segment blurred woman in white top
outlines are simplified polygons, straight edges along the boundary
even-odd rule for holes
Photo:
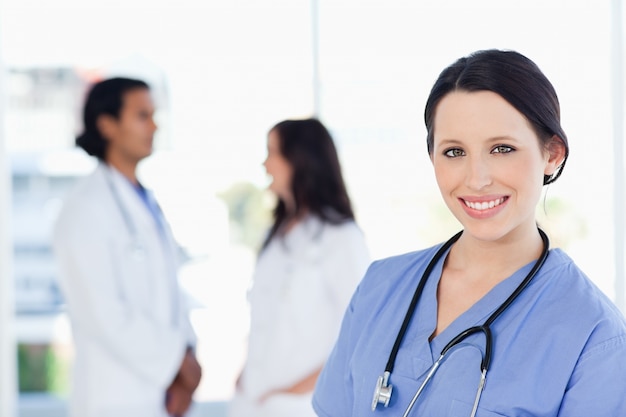
[[[269,188],[277,197],[273,223],[260,251],[249,296],[251,315],[247,359],[229,410],[231,417],[292,416],[306,417],[315,415],[311,405],[311,396],[317,379],[338,334],[342,316],[352,294],[371,261],[363,233],[356,224],[350,200],[344,182],[336,149],[330,134],[323,124],[315,119],[282,121],[272,128],[268,135],[268,154],[263,166],[272,180]]]

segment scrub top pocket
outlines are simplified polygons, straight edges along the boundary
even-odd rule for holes
[[[473,404],[469,404],[458,400],[454,400],[451,405],[449,412],[447,415],[449,417],[469,417],[471,414],[473,408]],[[484,409],[479,406],[475,417],[509,417],[509,416]]]

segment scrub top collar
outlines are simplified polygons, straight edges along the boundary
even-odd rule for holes
[[[427,282],[422,296],[436,301],[432,303],[424,303],[418,302],[418,308],[416,333],[419,349],[412,354],[418,353],[417,357],[424,363],[427,369],[439,358],[441,351],[450,340],[462,331],[473,326],[480,325],[504,302],[523,280],[534,265],[534,260],[523,266],[510,276],[499,283],[466,311],[458,317],[442,332],[430,341],[428,340],[434,331],[436,326],[438,304],[437,299],[437,290],[442,273],[443,264],[449,253],[449,249],[437,263],[431,274],[430,278]],[[474,336],[481,347],[485,345],[482,335],[478,334]],[[501,322],[497,321],[493,326],[497,327]],[[522,297],[515,302],[524,302]],[[502,321],[506,322],[506,316],[504,316]]]

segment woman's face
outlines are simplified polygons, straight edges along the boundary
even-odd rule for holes
[[[282,154],[280,148],[280,138],[277,131],[273,130],[268,133],[267,150],[267,156],[263,164],[267,173],[273,179],[268,188],[289,206],[292,202],[293,198],[291,189],[293,170],[292,166]]]
[[[431,156],[439,188],[448,207],[463,226],[465,231],[479,240],[495,241],[511,236],[517,232],[526,232],[531,228],[536,229],[535,208],[541,194],[544,174],[552,174],[563,158],[564,147],[558,138],[553,140],[551,151],[546,151],[526,118],[498,94],[488,91],[470,92],[456,91],[445,96],[437,106],[434,122],[434,147]]]
[[[137,163],[152,153],[154,134],[157,128],[153,118],[155,110],[150,92],[146,89],[134,89],[124,93],[121,110],[117,119],[106,115],[100,121],[99,127],[108,142],[107,153],[107,160],[111,157]]]

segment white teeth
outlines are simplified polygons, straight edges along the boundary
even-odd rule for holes
[[[471,202],[464,200],[464,203],[469,207],[475,210],[479,210],[480,211],[490,209],[495,207],[503,203],[504,202],[504,198],[497,198],[499,199],[489,201],[487,202]]]

